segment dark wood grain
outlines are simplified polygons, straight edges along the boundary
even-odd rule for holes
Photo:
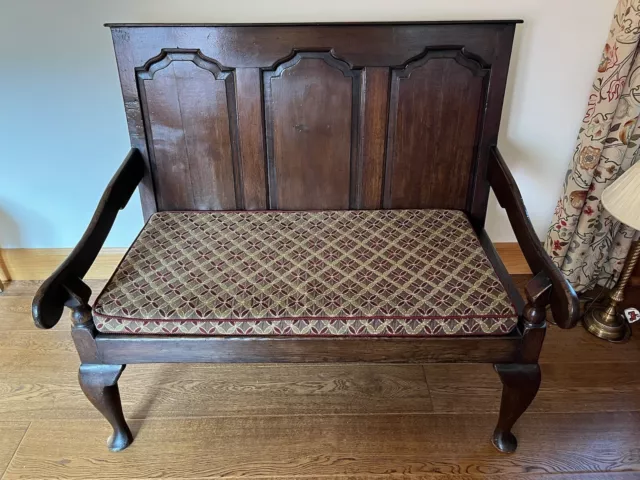
[[[522,24],[524,20],[512,18],[511,19],[477,20],[438,20],[416,21],[379,21],[357,22],[325,22],[321,23],[313,22],[283,22],[276,25],[282,26],[297,26],[301,27],[334,26],[350,27],[365,26],[403,26],[407,25],[428,26],[453,25],[479,25],[494,24],[501,25]],[[164,27],[191,27],[195,26],[202,27],[245,27],[268,26],[274,26],[274,23],[210,22],[201,22],[197,23],[181,22],[139,22],[135,23],[119,22],[108,22],[103,25],[110,28],[127,27],[133,28]]]
[[[543,272],[536,274],[524,287],[527,302],[519,321],[519,328],[524,338],[522,348],[520,351],[521,361],[525,364],[537,364],[543,344],[546,333],[546,308],[549,303],[549,298],[551,290],[551,282]]]
[[[492,187],[500,204],[506,211],[515,234],[526,260],[534,274],[542,273],[547,276],[552,285],[550,296],[550,302],[555,322],[562,328],[572,328],[576,323],[580,314],[579,302],[576,294],[572,287],[544,250],[530,220],[525,206],[516,183],[504,160],[495,147],[491,152],[491,160],[489,168],[489,180]]]
[[[142,180],[141,193],[145,218],[158,209],[264,209],[381,208],[383,186],[387,185],[386,207],[414,206],[465,209],[478,231],[483,227],[489,188],[485,179],[489,148],[496,143],[515,23],[498,21],[482,23],[464,22],[379,24],[142,26],[111,25],[132,146],[140,149],[150,171]],[[136,80],[136,76],[161,62],[157,80]],[[164,64],[172,55],[183,60]],[[203,99],[196,105],[189,101],[194,97]]]
[[[115,452],[126,449],[133,441],[133,436],[124,418],[117,381],[126,366],[120,365],[98,365],[84,364],[80,366],[78,375],[80,386],[89,400],[103,415],[111,425],[113,432],[107,441],[108,449]]]
[[[263,132],[264,130],[262,108],[261,84],[262,78],[260,70],[256,68],[241,68],[236,70],[236,94],[238,122],[238,129],[240,152],[240,173],[242,180],[243,190],[244,208],[248,210],[262,210],[267,208],[267,183],[265,167],[265,156]]]
[[[98,334],[95,340],[100,362],[110,364],[124,364],[166,362],[235,362],[258,363],[374,362],[389,363],[472,362],[505,363],[519,361],[522,338],[516,331],[509,335],[490,337],[365,338],[343,337],[334,338],[292,337],[229,337],[149,336],[116,334]]]
[[[140,196],[144,219],[148,220],[151,214],[158,210],[156,199],[154,182],[151,172],[152,168],[147,147],[147,143],[141,106],[140,92],[136,74],[136,68],[143,66],[146,62],[159,54],[159,50],[148,56],[144,62],[132,62],[132,53],[129,44],[130,36],[126,31],[114,30],[112,36],[124,102],[124,108],[128,126],[132,148],[140,151],[144,164],[144,174],[140,182]]]
[[[233,68],[257,67],[267,69],[292,53],[292,48],[311,51],[326,51],[330,49],[337,58],[345,59],[353,67],[402,65],[410,59],[418,56],[427,48],[455,45],[468,47],[469,51],[483,58],[491,65],[499,54],[495,37],[503,32],[512,32],[517,21],[486,21],[473,23],[460,22],[400,23],[375,24],[357,23],[346,24],[266,25],[147,25],[112,25],[111,29],[121,47],[121,56],[126,64],[118,67],[140,66],[159,53],[158,45],[182,49],[199,48],[205,56]]]
[[[363,83],[360,118],[361,129],[359,150],[362,157],[361,169],[362,173],[361,186],[357,207],[364,209],[377,209],[382,208],[382,202],[384,175],[384,161],[388,115],[389,77],[390,73],[388,68],[380,67],[367,67],[362,78]]]
[[[487,210],[490,188],[487,172],[490,159],[490,149],[497,145],[506,86],[516,24],[510,25],[503,25],[501,29],[497,30],[494,38],[495,42],[494,59],[491,63],[491,71],[486,96],[486,104],[483,112],[484,122],[484,127],[479,136],[477,158],[469,194],[470,201],[466,210],[473,225],[479,231],[484,228]]]
[[[235,96],[234,73],[222,71],[218,65],[196,52],[164,50],[162,54],[146,64],[137,74],[141,92],[142,110],[146,123],[154,181],[157,191],[158,207],[162,210],[201,210],[234,209],[242,205],[241,198],[236,199],[235,173],[237,169]]]
[[[347,64],[337,60],[328,53],[314,52],[302,52],[280,65],[273,71],[265,71],[264,77],[267,154],[270,197],[269,206],[274,209],[298,210],[319,209],[346,209],[350,207],[352,195],[353,149],[358,144],[352,137],[357,131],[357,106],[359,99],[359,72],[350,70]]]
[[[64,306],[73,300],[73,296],[81,296],[85,302],[89,300],[91,290],[81,281],[96,258],[120,210],[125,207],[144,174],[144,165],[142,157],[138,150],[132,149],[108,185],[98,205],[93,217],[82,238],[69,256],[41,286],[36,293],[32,303],[32,313],[35,324],[41,328],[52,328],[61,317]]]
[[[537,394],[541,381],[540,366],[536,364],[495,364],[495,369],[499,376],[503,385],[503,389],[498,422],[492,440],[493,445],[500,451],[504,453],[514,453],[517,447],[517,440],[511,429],[526,410]]]
[[[426,52],[421,58],[411,61],[404,68],[392,70],[389,115],[389,132],[386,163],[385,208],[441,208],[464,209],[468,202],[467,195],[475,161],[476,151],[482,124],[487,70],[477,61],[466,56],[462,50],[445,49]]]

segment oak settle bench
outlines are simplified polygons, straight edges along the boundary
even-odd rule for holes
[[[251,25],[111,25],[132,149],[105,191],[89,227],[70,257],[43,283],[33,301],[33,317],[38,327],[52,328],[67,305],[72,311],[72,335],[81,360],[79,379],[83,392],[114,428],[107,445],[114,451],[126,448],[133,440],[123,415],[117,383],[126,364],[157,362],[492,362],[505,387],[493,443],[502,452],[514,452],[517,444],[511,428],[533,399],[541,382],[538,359],[544,335],[547,304],[560,327],[573,327],[578,317],[577,295],[544,252],[530,222],[517,187],[496,145],[516,21],[374,24]],[[116,217],[139,186],[146,224],[92,307],[88,303],[92,291],[83,281]],[[484,229],[490,187],[506,211],[534,277],[526,287],[527,298],[522,300]]]

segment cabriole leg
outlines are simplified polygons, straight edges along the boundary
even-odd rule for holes
[[[496,364],[494,367],[503,384],[503,390],[498,423],[493,435],[492,442],[499,451],[505,453],[514,453],[517,447],[517,441],[511,430],[513,426],[520,417],[524,413],[535,397],[539,388],[541,380],[539,364]]]
[[[124,449],[132,443],[133,437],[124,417],[117,382],[126,365],[81,364],[79,371],[79,383],[84,393],[91,402],[104,416],[113,428],[113,433],[109,438],[107,444],[110,451],[119,451]]]

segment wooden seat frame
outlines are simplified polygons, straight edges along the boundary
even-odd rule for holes
[[[517,185],[496,147],[496,142],[512,40],[517,21],[488,22],[432,22],[404,24],[245,25],[111,25],[133,148],[108,186],[82,239],[64,263],[42,284],[33,301],[33,316],[37,327],[50,328],[57,324],[65,306],[71,309],[73,338],[81,360],[79,379],[83,392],[114,428],[107,446],[115,451],[124,449],[134,440],[123,416],[117,381],[127,364],[166,362],[203,363],[246,362],[272,363],[361,362],[399,363],[474,362],[493,363],[504,387],[493,443],[501,452],[514,452],[518,443],[510,430],[535,397],[541,380],[538,359],[546,330],[545,315],[548,304],[559,327],[570,328],[576,323],[580,309],[575,292],[546,254],[530,222]],[[168,120],[150,117],[165,113],[161,104],[155,105],[144,80],[153,81],[153,72],[165,67],[172,60],[185,59],[197,67],[203,63],[227,88],[227,106],[233,105],[236,124],[231,129],[230,155],[234,158],[231,190],[235,192],[235,209],[422,208],[459,208],[466,211],[487,255],[517,309],[520,323],[509,335],[477,337],[379,338],[337,337],[226,337],[107,334],[96,331],[89,302],[91,289],[82,281],[98,254],[118,214],[140,185],[145,217],[158,210],[201,209],[229,209],[219,197],[210,207],[174,204],[162,170],[162,145],[152,124]],[[478,108],[483,116],[470,153],[455,153],[455,162],[468,161],[469,174],[462,199],[455,189],[458,176],[449,177],[450,191],[431,186],[432,195],[396,199],[390,192],[396,177],[390,177],[390,162],[402,162],[388,152],[402,139],[388,109],[401,109],[404,84],[398,80],[415,62],[420,69],[429,59],[430,52],[437,52],[433,57],[456,61],[471,69],[483,68],[490,74],[482,83],[486,95]],[[358,186],[351,180],[346,196],[329,189],[325,198],[296,194],[315,188],[286,164],[292,156],[281,145],[289,141],[295,154],[295,139],[278,130],[277,117],[284,107],[276,103],[274,91],[255,94],[276,76],[308,58],[305,68],[318,67],[313,61],[321,56],[328,65],[335,61],[343,76],[336,76],[335,85],[354,85],[353,105],[359,97],[359,123],[352,121],[359,143],[347,140],[363,161],[356,176],[363,182]],[[526,286],[526,300],[521,297],[483,227],[490,187],[505,210],[534,277]],[[139,40],[161,54],[154,58],[142,51],[145,62],[136,59]],[[454,108],[467,109],[457,93],[449,98]],[[425,89],[428,82],[413,82],[410,88]],[[329,112],[323,122],[342,121]],[[405,151],[405,155],[420,158],[420,151]],[[184,78],[193,80],[199,73],[188,72]],[[373,174],[367,167],[380,160]],[[333,77],[321,77],[319,81],[334,82]],[[359,78],[348,76],[357,69]],[[178,155],[175,145],[169,155]],[[197,76],[196,89],[203,85]],[[440,96],[448,93],[442,85]],[[435,161],[444,161],[434,152]],[[300,131],[307,127],[294,125]]]

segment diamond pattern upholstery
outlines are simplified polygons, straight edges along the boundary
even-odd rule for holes
[[[406,336],[495,335],[509,333],[517,323],[517,314],[463,212],[450,210],[383,210],[379,211],[243,212],[161,212],[152,216],[95,303],[94,320],[99,331],[107,333],[201,335]]]

